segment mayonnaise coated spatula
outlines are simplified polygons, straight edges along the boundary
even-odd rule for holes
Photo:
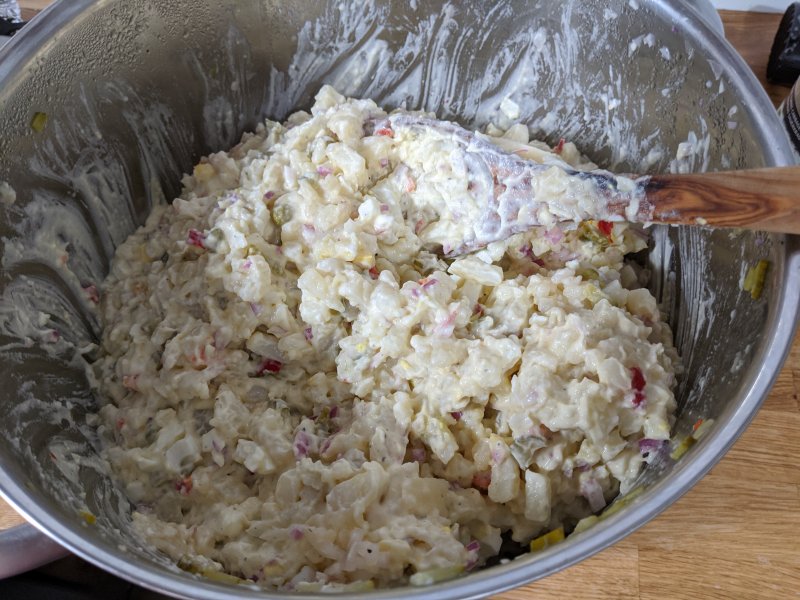
[[[600,220],[742,228],[800,235],[800,166],[706,173],[623,176],[601,170],[579,171],[552,155],[541,163],[519,156],[532,149],[519,143],[520,152],[514,152],[513,143],[501,148],[487,136],[471,132],[454,123],[421,116],[398,114],[374,120],[364,125],[369,129],[436,146],[467,180],[472,205],[478,209],[463,230],[463,240],[444,250],[450,256],[462,254],[537,226],[547,226],[564,221]]]

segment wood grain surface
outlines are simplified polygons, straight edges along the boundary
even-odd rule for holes
[[[800,598],[800,403],[800,340],[796,339],[789,358],[765,404],[745,433],[723,460],[684,497],[655,520],[616,545],[579,564],[533,584],[495,596],[499,600],[613,600],[620,599],[645,600],[684,599],[691,600]],[[769,49],[781,15],[721,11],[728,37],[763,83]],[[11,509],[0,502],[0,528],[22,521]],[[789,93],[787,87],[766,85],[767,90],[776,105]],[[48,0],[22,0],[23,8],[41,8]]]
[[[800,234],[800,203],[797,198],[800,187],[800,166],[689,174],[661,174],[650,177],[644,187],[646,198],[639,212],[642,221],[652,221],[662,223],[694,225],[700,223],[716,227],[738,228],[794,234]]]
[[[18,0],[18,3],[21,9],[23,20],[29,20],[35,16],[39,12],[51,4],[55,0]]]
[[[782,15],[774,13],[757,13],[722,10],[720,12],[724,25],[726,37],[739,52],[766,90],[774,105],[778,106],[789,93],[789,87],[767,83],[766,78],[766,67],[771,46],[778,28]],[[785,4],[789,6],[790,2],[786,0]]]

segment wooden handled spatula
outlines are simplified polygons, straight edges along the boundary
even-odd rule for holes
[[[648,204],[652,205],[651,222],[687,225],[696,224],[725,228],[740,228],[794,234],[800,234],[800,166],[689,174],[665,174],[640,178]]]
[[[463,254],[531,228],[566,221],[597,220],[696,225],[800,234],[800,166],[693,174],[668,174],[648,176],[622,176],[603,171],[577,171],[554,155],[546,155],[541,163],[524,157],[532,148],[518,144],[518,149],[502,140],[471,132],[454,123],[410,114],[397,114],[367,122],[364,127],[373,132],[385,132],[437,150],[453,164],[453,170],[466,177],[470,198],[468,204],[476,209],[470,223],[464,225],[464,239],[443,250],[449,256]]]

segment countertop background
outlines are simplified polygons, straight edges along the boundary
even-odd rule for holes
[[[789,0],[711,0],[712,4],[718,9],[729,9],[741,11],[766,12],[778,12],[782,13],[792,2]]]
[[[682,499],[645,527],[594,557],[534,584],[496,596],[496,600],[611,599],[652,600],[668,599],[706,600],[727,598],[756,599],[800,598],[800,365],[800,338],[796,338],[792,351],[768,399],[747,431],[720,463]],[[73,557],[56,563],[37,572],[0,582],[0,598],[34,600],[41,598],[153,598],[157,596],[102,573]],[[781,14],[722,11],[727,39],[740,51],[776,105],[788,94],[788,87],[767,85],[764,76],[769,51]],[[749,7],[782,12],[790,2],[774,0],[715,0],[717,7]],[[0,500],[0,530],[22,522],[21,518]],[[29,19],[51,0],[20,0],[24,18]],[[52,586],[69,580],[68,588]]]

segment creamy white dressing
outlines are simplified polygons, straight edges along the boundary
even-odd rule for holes
[[[94,367],[102,398],[101,431],[109,442],[106,454],[135,506],[134,526],[156,547],[190,570],[224,571],[269,588],[307,590],[406,583],[411,573],[427,581],[437,569],[470,570],[498,552],[504,534],[524,543],[539,534],[596,512],[634,480],[652,444],[668,439],[675,402],[672,393],[677,357],[656,303],[624,256],[645,247],[641,230],[627,223],[550,224],[501,240],[480,240],[481,227],[471,229],[486,248],[465,258],[442,258],[428,249],[431,244],[454,246],[482,213],[472,200],[467,166],[452,159],[453,145],[441,136],[405,135],[403,111],[387,115],[370,100],[349,100],[325,86],[309,113],[294,113],[284,125],[268,121],[229,152],[209,155],[184,180],[184,193],[170,205],[157,207],[144,225],[117,249],[109,277],[101,288],[102,356]],[[518,126],[479,141],[513,145],[544,165],[591,168],[568,143],[553,153]],[[556,177],[536,190],[537,197],[551,212],[564,205],[563,181]],[[565,196],[578,205],[591,202],[578,187]],[[364,125],[392,122],[391,131]]]
[[[0,180],[0,203],[4,204],[9,205],[13,204],[16,200],[16,192],[7,182]]]

